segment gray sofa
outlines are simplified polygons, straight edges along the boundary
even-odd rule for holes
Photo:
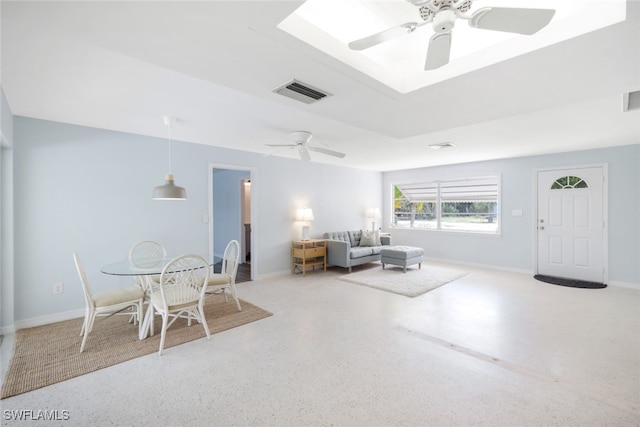
[[[381,260],[380,252],[383,246],[387,245],[391,245],[391,236],[380,236],[380,241],[381,245],[371,246],[361,246],[362,230],[354,230],[352,231],[345,231],[324,233],[324,238],[327,239],[327,262],[331,265],[347,268],[351,271],[353,266]]]

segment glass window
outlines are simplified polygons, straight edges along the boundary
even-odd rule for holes
[[[393,186],[394,196],[394,204],[393,227],[402,228],[425,229],[433,229],[453,231],[469,231],[485,233],[499,233],[499,176],[407,184],[398,184]]]
[[[579,177],[575,176],[566,176],[557,179],[552,185],[550,189],[565,189],[584,188],[588,188],[588,184],[584,180]]]

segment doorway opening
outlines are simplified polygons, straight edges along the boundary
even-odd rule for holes
[[[212,261],[222,258],[227,244],[232,240],[238,241],[240,245],[240,256],[236,283],[255,279],[257,268],[257,261],[254,250],[256,237],[253,205],[254,201],[252,194],[255,187],[254,170],[231,165],[210,164],[209,177],[210,190],[209,195],[209,237],[210,257]]]

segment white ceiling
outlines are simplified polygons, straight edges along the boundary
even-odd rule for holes
[[[2,0],[1,81],[13,114],[152,136],[168,137],[162,116],[177,117],[172,133],[174,139],[262,153],[273,152],[266,144],[289,143],[289,132],[306,129],[314,134],[313,142],[328,144],[330,149],[347,153],[343,160],[312,152],[313,161],[376,170],[390,170],[640,143],[640,111],[622,112],[622,93],[640,90],[640,1],[628,1],[626,21],[403,94],[399,93],[275,27],[301,5],[302,1],[210,1],[188,2],[145,1],[135,2],[111,1],[39,2]],[[294,78],[329,92],[334,95],[310,106],[275,94],[271,91]],[[429,144],[452,142],[457,147],[437,151],[428,149]],[[594,7],[606,7],[608,1],[592,1]],[[295,157],[293,150],[278,154]],[[492,5],[490,0],[482,0],[482,6]]]

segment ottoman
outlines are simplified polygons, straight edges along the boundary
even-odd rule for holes
[[[385,246],[380,250],[382,267],[384,269],[386,264],[389,264],[403,267],[404,272],[406,272],[406,267],[411,265],[418,264],[420,269],[421,267],[423,253],[423,249],[418,247],[404,246]]]

